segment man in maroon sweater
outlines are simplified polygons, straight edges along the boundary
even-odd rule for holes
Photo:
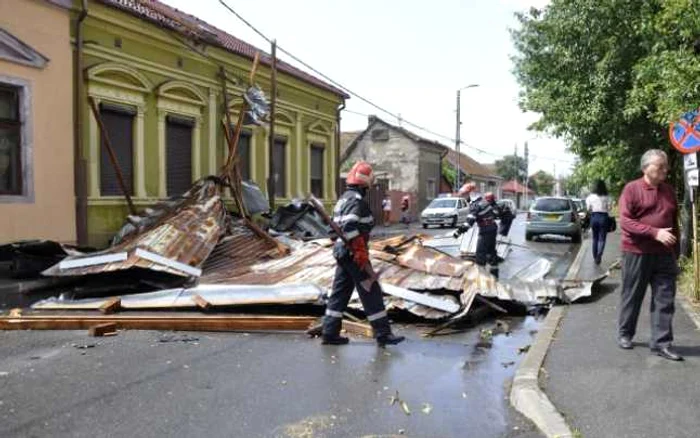
[[[642,178],[629,182],[623,190],[619,205],[622,236],[622,274],[623,282],[619,312],[618,343],[622,349],[633,349],[632,339],[635,335],[638,318],[647,287],[651,284],[651,338],[649,343],[651,350],[660,356],[670,360],[679,361],[684,359],[672,350],[671,344],[673,340],[672,323],[678,271],[676,244],[677,240],[677,205],[673,186],[664,182],[668,171],[668,158],[662,150],[653,149],[646,152],[641,159]]]

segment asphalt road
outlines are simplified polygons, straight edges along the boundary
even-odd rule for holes
[[[319,341],[300,334],[212,333],[177,333],[146,331],[124,331],[114,338],[90,338],[84,331],[0,332],[0,437],[193,437],[356,437],[401,436],[424,437],[499,437],[526,438],[539,436],[533,427],[508,407],[509,383],[522,356],[518,350],[530,344],[540,323],[533,317],[502,318],[510,329],[510,334],[495,332],[490,340],[484,341],[479,332],[496,329],[493,319],[467,332],[431,339],[420,337],[425,328],[417,325],[395,325],[395,330],[408,337],[407,343],[379,350],[371,340],[356,338],[348,347],[319,346]],[[530,248],[564,266],[572,257],[572,246],[565,241],[533,242]],[[507,263],[525,263],[532,255],[528,250],[515,251]],[[510,233],[517,244],[523,237],[521,218]],[[398,393],[399,402],[390,403]]]

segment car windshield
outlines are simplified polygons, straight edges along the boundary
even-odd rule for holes
[[[435,199],[429,204],[428,208],[455,208],[456,206],[457,200],[455,199]]]
[[[548,198],[544,198],[536,201],[534,206],[534,210],[540,211],[551,212],[566,211],[571,209],[570,205],[568,200],[564,199]]]

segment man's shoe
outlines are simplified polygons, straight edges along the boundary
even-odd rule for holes
[[[628,349],[628,350],[633,348],[633,345],[631,339],[627,337],[620,337],[618,341],[620,348],[624,349]]]
[[[684,359],[682,356],[672,351],[670,347],[663,347],[663,348],[651,350],[653,351],[659,356],[672,361],[683,361]]]
[[[323,337],[322,335],[322,345],[344,345],[349,343],[349,339],[350,338],[337,335],[328,336],[324,335]]]
[[[377,337],[377,344],[381,347],[383,347],[387,345],[394,345],[399,343],[405,340],[405,336],[397,336],[392,334],[388,334],[386,335],[381,335]]]

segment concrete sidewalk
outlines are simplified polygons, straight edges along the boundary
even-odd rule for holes
[[[598,292],[589,300],[569,306],[552,341],[540,375],[540,384],[554,406],[564,417],[576,436],[599,438],[612,437],[620,438],[695,437],[700,429],[700,417],[697,413],[697,405],[700,400],[700,384],[697,379],[700,368],[700,332],[678,300],[674,320],[675,347],[687,360],[679,363],[666,360],[650,353],[647,345],[650,335],[648,298],[642,310],[633,350],[621,350],[616,343],[617,308],[619,300],[620,270],[613,270]],[[620,235],[616,233],[610,236],[602,266],[608,266],[619,257]],[[580,272],[595,270],[591,254],[585,254]]]

